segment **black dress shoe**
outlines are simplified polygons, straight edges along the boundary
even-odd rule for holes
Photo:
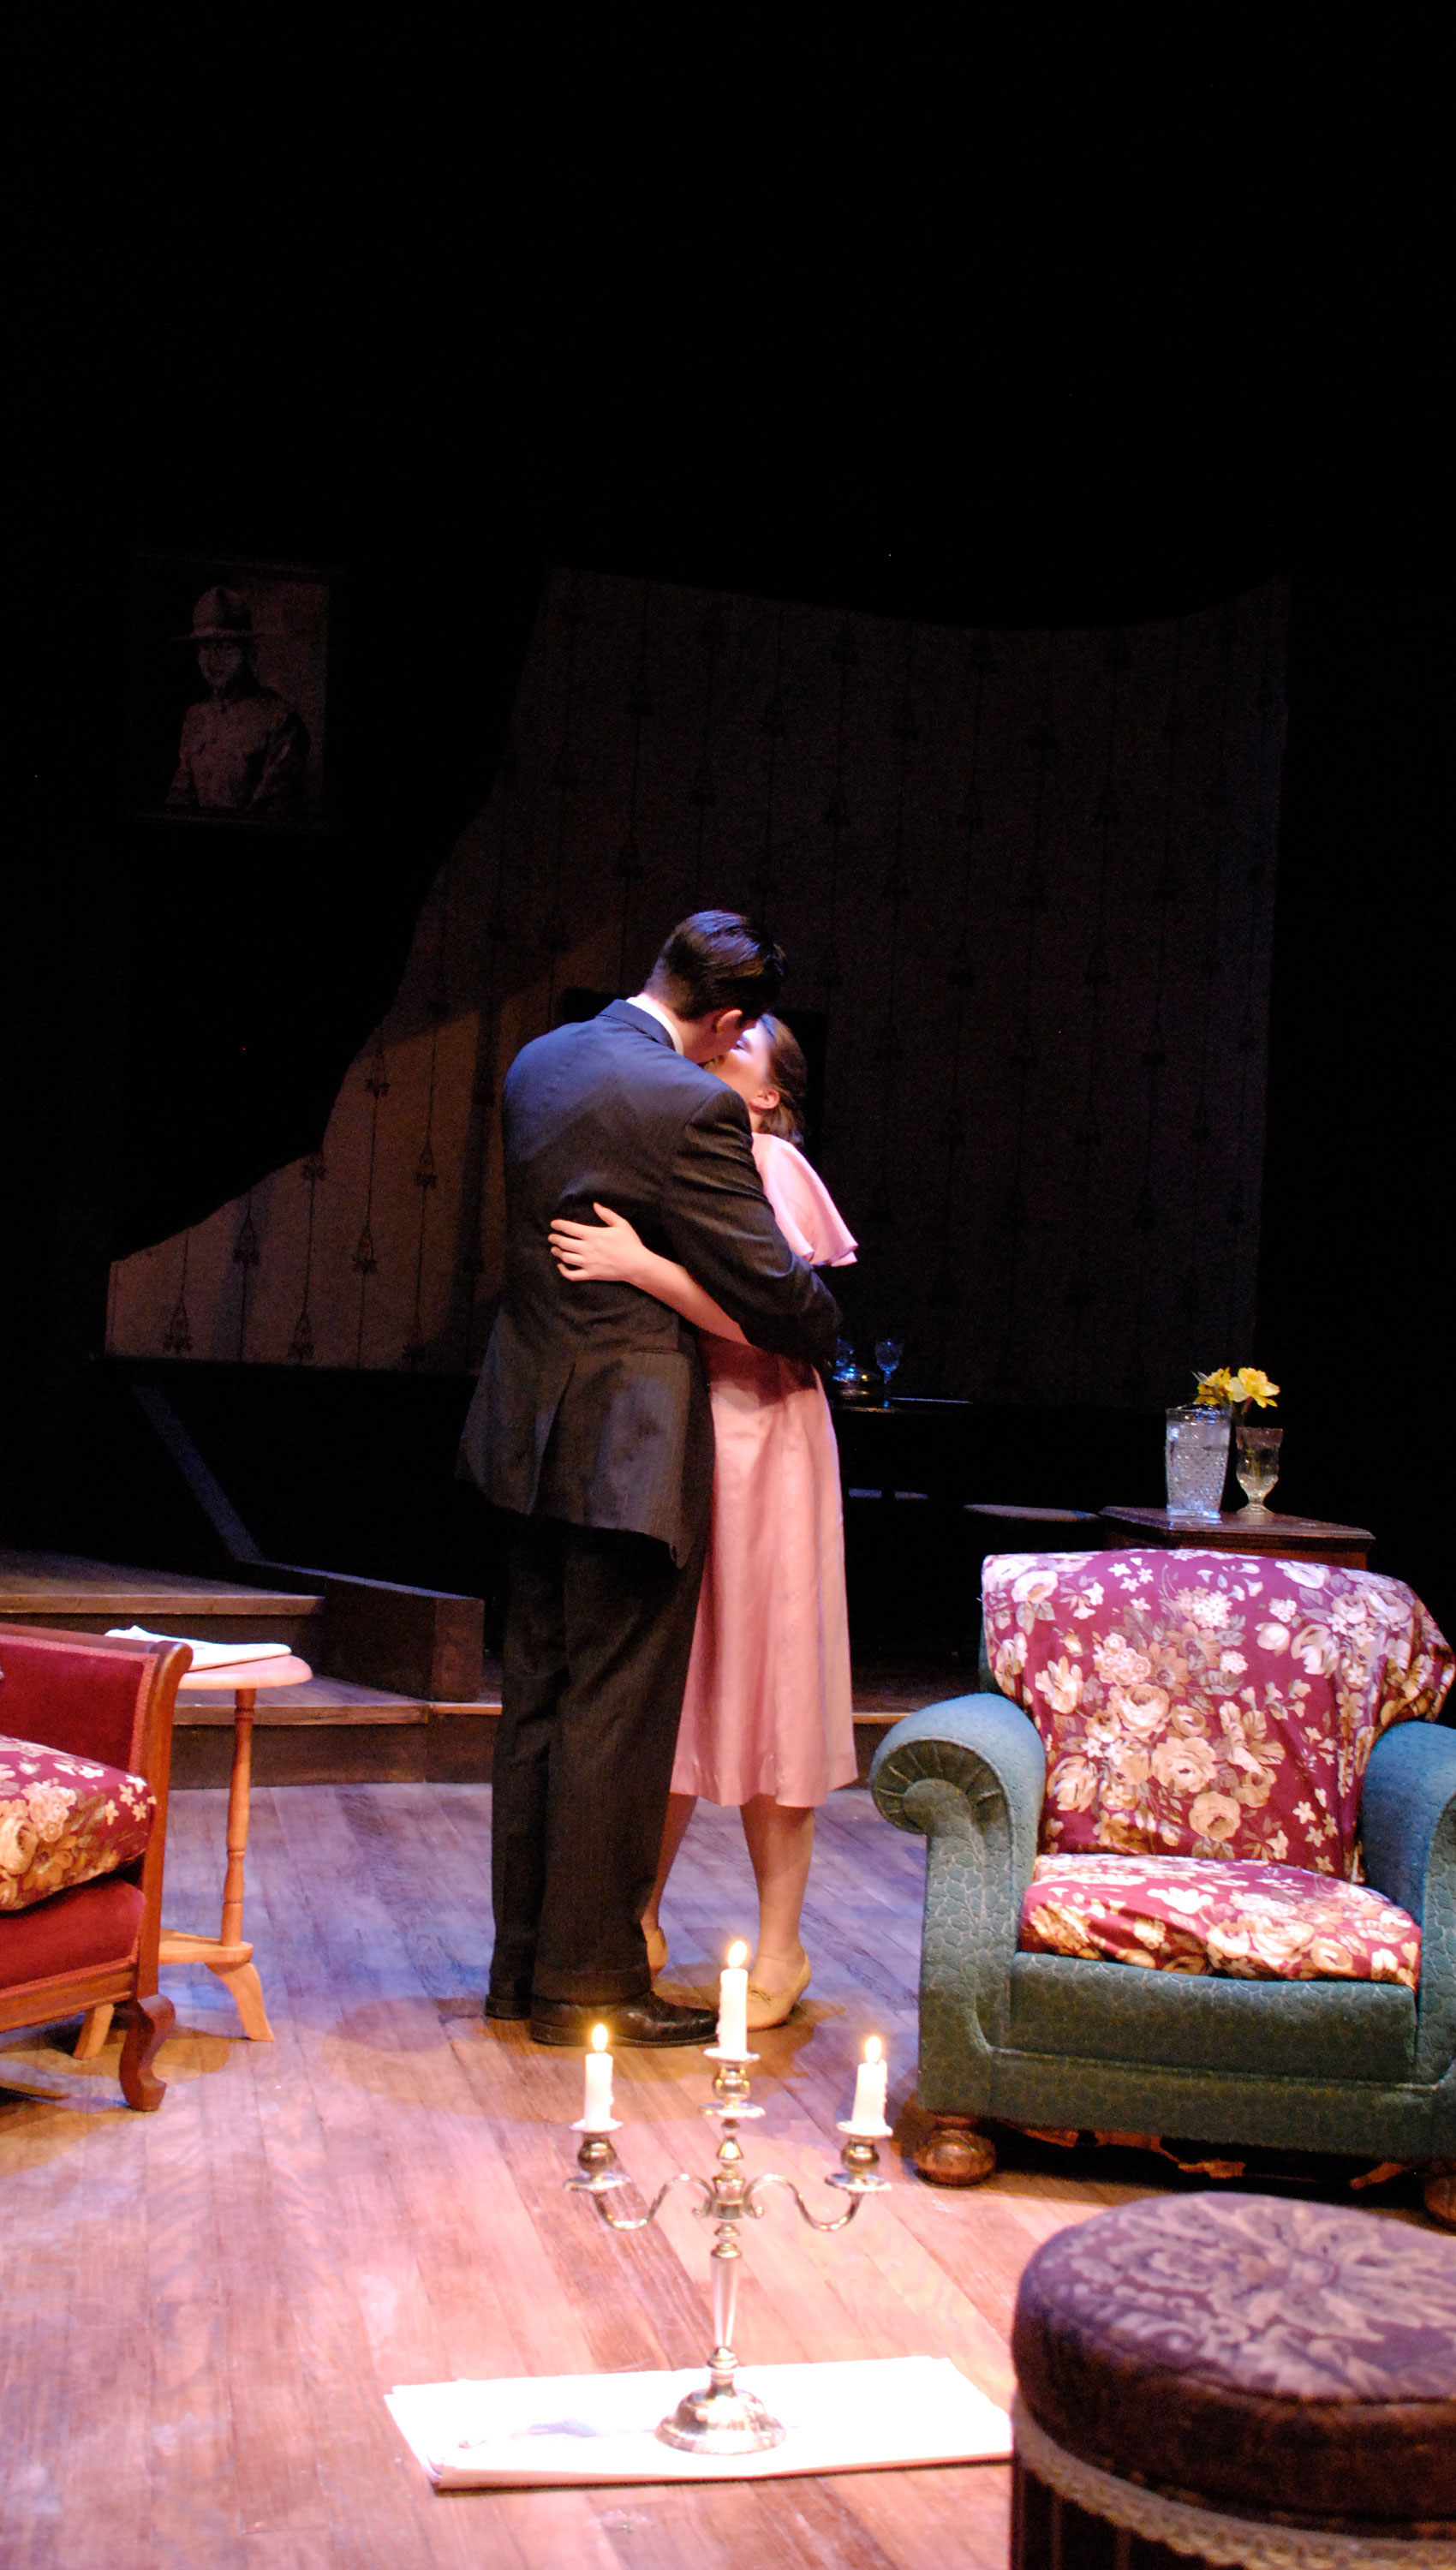
[[[594,2006],[570,2002],[536,2001],[531,2011],[532,2040],[546,2045],[589,2049],[593,2025],[605,2023],[609,2048],[708,2045],[716,2034],[717,2014],[715,2009],[677,2005],[649,1990],[637,1998]]]
[[[484,2013],[488,2020],[524,2021],[532,2015],[532,2002],[529,1990],[519,1992],[508,1989],[501,1992],[489,1990],[484,2003]]]

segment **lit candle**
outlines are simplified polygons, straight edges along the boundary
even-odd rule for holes
[[[742,2059],[748,2056],[746,2016],[748,1977],[746,1968],[747,1948],[743,1942],[737,1940],[730,1948],[725,1966],[720,1974],[720,2003],[717,2032],[717,2047],[726,2057]]]
[[[591,2030],[592,2049],[584,2055],[584,2090],[581,2122],[589,2132],[607,2130],[612,2123],[612,2095],[613,2061],[607,2046],[607,2028],[599,2022]]]
[[[864,2058],[858,2068],[854,2104],[849,2126],[850,2134],[871,2138],[883,2136],[886,2130],[886,2107],[888,2087],[888,2063],[883,2057],[881,2038],[872,2035],[867,2041]]]

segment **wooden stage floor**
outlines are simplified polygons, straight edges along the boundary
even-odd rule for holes
[[[395,2431],[380,2396],[391,2384],[445,2377],[689,2365],[708,2337],[707,2234],[680,2196],[641,2238],[614,2240],[561,2184],[571,2170],[581,2064],[479,2016],[490,1938],[487,1786],[411,1784],[264,1789],[254,1796],[247,1915],[277,2042],[235,2041],[229,2003],[205,1971],[166,1972],[181,2026],[161,2057],[170,2090],[156,2117],[129,2114],[115,2085],[117,2042],[84,2070],[69,2061],[69,2036],[10,2035],[0,2051],[0,2561],[10,2570],[1001,2570],[1007,2554],[1008,2471],[985,2466],[690,2488],[433,2495]],[[1036,2245],[1065,2223],[1178,2178],[1151,2159],[1083,2160],[1023,2141],[988,2186],[962,2195],[929,2189],[887,2147],[892,2188],[837,2239],[811,2236],[786,2198],[749,2234],[737,2333],[741,2355],[756,2360],[947,2354],[999,2403],[1011,2396],[1007,2336],[1019,2272]],[[816,1977],[801,2015],[762,2043],[750,2164],[786,2170],[812,2195],[833,2160],[864,2036],[886,2037],[901,2145],[913,2129],[914,2005],[923,1852],[852,1788],[824,1813],[805,1926]],[[752,1888],[736,1816],[700,1809],[675,1878],[668,1982],[706,1978],[730,1935],[752,1930]],[[617,2059],[622,2164],[642,2185],[710,2159],[706,2065],[686,2052]],[[220,1891],[223,1796],[199,1790],[173,1799],[167,1918],[177,1928],[214,1926]]]

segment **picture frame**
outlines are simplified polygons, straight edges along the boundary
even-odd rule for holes
[[[258,562],[220,554],[140,553],[134,557],[128,742],[128,803],[137,817],[232,829],[321,831],[328,827],[330,651],[336,572],[326,567]]]

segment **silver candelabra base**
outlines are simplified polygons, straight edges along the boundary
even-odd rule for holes
[[[842,2166],[825,2180],[850,2198],[841,2214],[825,2220],[812,2213],[795,2182],[774,2171],[748,2178],[737,2126],[764,2113],[750,2102],[749,2068],[758,2055],[728,2056],[713,2048],[706,2055],[715,2062],[713,2101],[700,2111],[722,2128],[712,2177],[679,2172],[664,2182],[642,2216],[628,2218],[612,2211],[610,2196],[628,2182],[618,2170],[610,2133],[620,2128],[615,2121],[600,2129],[579,2121],[574,2127],[582,2136],[576,2159],[580,2174],[566,2181],[568,2189],[590,2195],[599,2218],[613,2231],[635,2232],[653,2223],[673,2186],[697,2187],[703,2200],[692,2209],[716,2228],[711,2256],[714,2344],[708,2358],[708,2382],[686,2395],[655,2431],[665,2443],[688,2452],[725,2457],[770,2449],[783,2441],[786,2431],[755,2394],[737,2385],[738,2359],[732,2345],[741,2248],[740,2225],[763,2214],[762,2190],[778,2187],[792,2194],[802,2218],[818,2233],[841,2232],[855,2217],[863,2199],[889,2185],[878,2173],[877,2138],[843,2124]],[[888,2138],[889,2126],[881,2126],[878,2138]]]

